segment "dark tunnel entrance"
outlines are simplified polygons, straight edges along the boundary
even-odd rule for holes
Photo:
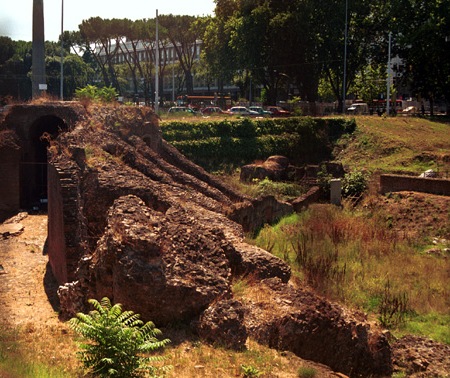
[[[66,130],[67,126],[61,118],[51,115],[41,117],[34,121],[29,130],[29,139],[27,142],[28,146],[25,146],[21,162],[20,179],[20,186],[21,190],[20,201],[21,208],[36,211],[47,211],[47,166],[48,162],[47,149],[50,145],[50,141],[55,139],[59,133]]]

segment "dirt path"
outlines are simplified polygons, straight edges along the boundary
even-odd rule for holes
[[[45,243],[47,235],[47,215],[29,215],[22,213],[0,226],[1,235],[0,244],[0,264],[3,269],[0,275],[0,306],[2,310],[0,314],[0,323],[16,326],[32,323],[40,326],[58,324],[57,303],[56,289],[57,285],[52,276],[48,263],[48,258],[45,254]],[[18,232],[11,235],[10,230]]]
[[[78,363],[75,352],[76,349],[67,324],[58,320],[58,300],[56,292],[58,286],[52,274],[48,262],[48,257],[45,253],[45,244],[47,236],[47,215],[29,215],[24,212],[0,225],[0,329],[4,337],[3,344],[8,351],[11,347],[11,355],[15,360],[31,362],[38,364],[43,363],[49,367],[63,367],[68,372],[68,376],[74,376]],[[8,372],[0,370],[0,377],[15,378],[23,376],[20,369],[14,372]]]

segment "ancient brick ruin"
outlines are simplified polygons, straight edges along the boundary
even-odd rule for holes
[[[137,108],[84,108],[77,104],[48,104],[13,107],[3,122],[1,132],[5,135],[0,146],[0,155],[9,163],[2,169],[12,177],[2,194],[13,199],[9,205],[2,203],[2,210],[12,211],[20,207],[28,208],[41,198],[42,179],[32,182],[39,170],[35,166],[30,174],[23,175],[20,167],[27,161],[46,166],[48,210],[48,254],[53,273],[60,284],[59,293],[62,317],[72,316],[77,311],[86,310],[87,299],[106,296],[162,326],[184,321],[206,340],[238,349],[243,349],[248,336],[275,348],[280,348],[328,365],[333,369],[352,376],[370,375],[383,376],[392,373],[391,350],[386,338],[380,331],[367,323],[363,316],[319,298],[307,288],[299,288],[290,283],[290,269],[288,265],[268,252],[244,242],[245,231],[255,229],[293,211],[293,206],[271,198],[255,200],[247,198],[188,160],[162,138],[157,118],[151,111]],[[249,275],[271,301],[259,304],[235,300],[231,289],[233,279]],[[48,159],[43,157],[42,150],[48,151]]]

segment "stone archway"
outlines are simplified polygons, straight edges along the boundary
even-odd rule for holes
[[[47,149],[50,145],[50,141],[55,139],[60,132],[67,130],[67,126],[64,120],[54,115],[45,115],[36,119],[30,126],[28,135],[29,139],[23,142],[26,144],[24,147],[20,165],[20,206],[25,209],[38,210],[47,210],[47,179],[48,175],[47,170]]]
[[[58,133],[74,128],[76,123],[80,121],[86,113],[84,107],[80,104],[72,102],[52,102],[41,104],[22,104],[12,105],[0,120],[0,177],[2,177],[2,185],[0,185],[0,219],[4,220],[16,213],[21,209],[30,210],[35,206],[41,208],[46,208],[48,167],[47,160],[47,149],[50,139],[55,139]]]

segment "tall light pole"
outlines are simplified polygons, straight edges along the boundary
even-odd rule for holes
[[[154,109],[156,114],[158,113],[159,109],[159,37],[158,16],[158,10],[156,10],[156,51],[155,53],[156,57],[155,62],[156,60],[155,67],[155,104]]]
[[[388,50],[388,55],[387,74],[387,89],[386,108],[387,116],[391,115],[390,114],[390,95],[391,75],[390,63],[391,59],[391,37],[392,33],[390,32],[389,31]]]
[[[61,5],[61,52],[60,73],[60,98],[62,102],[63,100],[63,80],[64,82],[63,73],[63,69],[64,49],[63,37],[64,25],[64,21],[63,23],[64,17],[64,0],[62,0]]]
[[[344,59],[343,76],[342,97],[342,113],[345,113],[346,91],[346,81],[347,59],[347,49],[348,27],[348,0],[346,0],[345,7],[345,21],[344,42]]]

